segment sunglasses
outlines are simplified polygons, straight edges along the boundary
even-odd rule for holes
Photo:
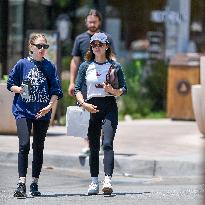
[[[105,44],[104,44],[100,42],[98,43],[91,43],[91,47],[93,48],[100,47],[98,48],[104,47]]]
[[[49,47],[49,45],[45,44],[31,44],[37,47],[39,49],[43,49],[41,48],[45,49],[48,49]]]

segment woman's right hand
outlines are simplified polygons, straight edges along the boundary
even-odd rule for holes
[[[12,86],[11,88],[11,92],[12,91],[15,93],[20,93],[20,94],[24,92],[24,89],[20,86]]]
[[[92,104],[83,102],[85,103],[81,104],[83,105],[81,106],[89,112],[94,113],[96,113],[100,111],[96,108],[98,107]]]

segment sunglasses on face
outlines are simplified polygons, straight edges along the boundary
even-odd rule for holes
[[[100,47],[98,48],[104,47],[105,44],[104,44],[100,42],[98,43],[91,43],[91,47],[93,48]]]
[[[49,47],[49,45],[45,44],[31,44],[37,47],[39,49],[43,49],[41,48],[45,49],[48,49]]]

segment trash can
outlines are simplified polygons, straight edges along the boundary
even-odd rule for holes
[[[181,120],[195,120],[192,103],[191,86],[200,83],[200,55],[196,53],[191,53],[193,54],[178,54],[170,60],[170,62],[168,70],[167,103],[167,116],[172,119]]]

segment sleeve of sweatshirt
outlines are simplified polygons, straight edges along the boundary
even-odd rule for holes
[[[85,62],[81,64],[79,68],[75,84],[75,95],[82,90],[83,85],[85,84],[86,76],[86,71],[88,66],[86,62]]]
[[[123,70],[121,65],[119,63],[117,66],[117,69],[118,67],[117,71],[119,86],[119,88],[121,88],[123,92],[122,95],[126,94],[127,92],[127,87],[125,78]]]
[[[52,70],[51,70],[49,79],[50,83],[49,82],[50,86],[50,92],[49,90],[50,96],[54,95],[58,96],[58,99],[61,99],[63,96],[62,87],[61,89],[61,84],[57,71],[56,67],[52,64]]]
[[[11,91],[11,87],[15,85],[18,86],[22,85],[21,84],[22,79],[21,78],[22,75],[21,74],[23,66],[23,64],[22,60],[21,60],[16,63],[16,64],[11,70],[8,77],[7,84],[7,88],[10,92]]]

